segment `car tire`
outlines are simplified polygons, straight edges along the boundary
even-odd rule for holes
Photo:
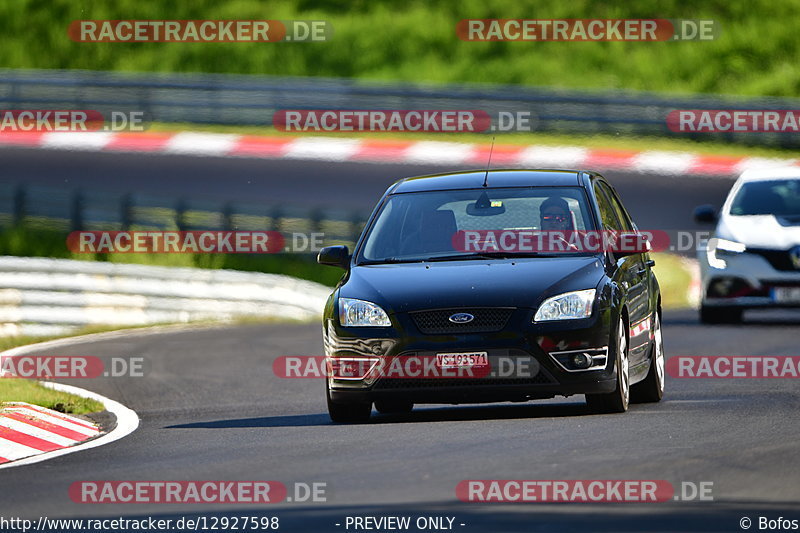
[[[382,414],[403,414],[410,413],[413,409],[414,405],[411,401],[397,400],[375,400],[375,407],[378,412]]]
[[[615,337],[611,343],[610,348],[613,348],[615,356],[615,367],[617,375],[617,382],[614,392],[600,394],[586,394],[586,401],[590,411],[597,413],[619,413],[627,411],[630,401],[630,392],[629,369],[627,327],[624,320],[620,317]]]
[[[733,324],[740,323],[742,320],[743,310],[739,308],[721,307],[710,307],[701,305],[700,312],[700,322],[707,324]]]
[[[329,394],[326,394],[328,412],[332,421],[336,423],[363,423],[369,420],[371,414],[372,406],[371,402],[345,403],[336,403],[331,400]]]
[[[664,391],[665,369],[665,358],[663,344],[663,339],[660,314],[657,312],[654,318],[653,337],[653,341],[651,345],[651,362],[649,371],[645,379],[631,387],[631,401],[635,403],[647,403],[658,402],[662,399]]]

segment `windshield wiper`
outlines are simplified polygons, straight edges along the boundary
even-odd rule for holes
[[[557,254],[536,252],[517,252],[496,251],[492,252],[479,252],[475,253],[451,255],[432,257],[423,260],[427,262],[459,260],[486,259],[497,259],[523,257],[553,257],[559,255]]]
[[[524,258],[537,257],[556,257],[560,255],[569,255],[569,253],[562,254],[556,253],[530,252],[486,251],[488,252],[482,252],[444,255],[424,258],[412,258],[390,257],[378,260],[369,260],[358,263],[358,265],[392,264],[405,263],[439,262],[461,260],[490,259]]]
[[[413,263],[422,262],[426,260],[423,258],[408,258],[391,257],[378,260],[366,260],[357,264],[360,265],[365,265],[386,264],[409,263]]]

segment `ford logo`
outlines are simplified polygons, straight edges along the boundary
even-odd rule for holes
[[[791,249],[789,253],[792,264],[794,268],[800,270],[800,246],[797,246]]]
[[[450,316],[449,319],[450,322],[459,324],[468,323],[474,320],[475,317],[471,314],[467,313],[457,313]]]

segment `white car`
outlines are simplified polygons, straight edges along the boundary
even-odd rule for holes
[[[800,307],[800,167],[745,171],[732,188],[719,214],[709,204],[695,209],[695,221],[703,223],[717,223],[716,229],[706,245],[698,247],[698,257],[701,269],[702,291],[700,318],[703,323],[733,323],[741,321],[743,309],[753,308]]]

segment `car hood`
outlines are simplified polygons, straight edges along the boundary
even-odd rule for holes
[[[775,249],[786,249],[800,244],[800,220],[794,219],[788,219],[771,215],[734,216],[729,215],[722,219],[717,230],[717,236],[742,243],[749,247]]]
[[[341,287],[340,296],[368,300],[382,306],[389,312],[403,312],[423,309],[473,307],[536,307],[547,297],[569,291],[595,288],[604,274],[601,260],[597,256],[582,257],[496,259],[492,260],[466,260],[442,262],[354,266],[347,282]]]

